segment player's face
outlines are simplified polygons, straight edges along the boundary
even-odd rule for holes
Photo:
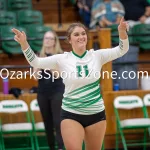
[[[85,49],[86,50],[87,39],[87,35],[85,29],[84,29],[81,27],[75,27],[72,33],[71,32],[70,40],[71,41],[69,41],[73,48],[74,49]]]
[[[43,43],[45,47],[54,47],[55,45],[55,37],[53,33],[51,32],[46,32],[44,36],[44,38]]]

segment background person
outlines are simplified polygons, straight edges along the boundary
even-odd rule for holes
[[[125,13],[124,8],[122,4],[119,0],[96,0],[94,4],[93,2],[92,10],[91,14],[92,14],[90,26],[90,28],[96,28],[97,23],[100,27],[105,27],[115,24],[119,24],[120,20],[124,15]]]
[[[38,80],[38,84],[38,88],[37,99],[40,109],[44,123],[47,137],[48,143],[49,146],[51,150],[55,150],[55,141],[54,130],[53,130],[55,127],[56,135],[56,140],[58,144],[58,148],[59,150],[63,149],[63,142],[60,129],[60,113],[62,101],[64,90],[64,85],[61,78],[58,78],[58,74],[54,77],[54,69],[53,71],[45,70],[41,70],[37,68],[34,68],[34,69],[37,73],[36,75],[38,79],[38,70],[42,77],[42,78]],[[62,53],[62,51],[60,45],[59,40],[55,32],[51,30],[45,33],[43,41],[43,45],[39,56],[41,57],[45,57],[52,56],[52,55]],[[56,78],[55,81],[53,78]]]
[[[146,1],[148,0],[120,0],[123,5],[125,9],[125,18],[128,22],[129,20],[129,25],[132,27],[137,24],[143,23],[148,24],[150,24],[150,4]]]
[[[89,27],[90,22],[91,18],[91,10],[92,4],[94,0],[76,0],[76,5],[79,11],[79,13],[84,24],[85,25],[87,26],[85,27]]]

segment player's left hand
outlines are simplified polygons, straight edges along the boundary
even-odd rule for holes
[[[119,24],[118,29],[119,32],[124,32],[129,31],[129,26],[127,22],[125,20],[124,22],[124,17],[122,17]]]

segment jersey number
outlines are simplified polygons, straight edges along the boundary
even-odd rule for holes
[[[78,77],[83,77],[86,76],[84,77],[88,76],[89,73],[88,66],[86,65],[82,66],[76,66],[77,69],[77,73]]]

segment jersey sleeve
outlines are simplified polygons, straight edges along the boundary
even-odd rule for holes
[[[100,59],[102,65],[108,62],[116,59],[124,55],[129,49],[129,43],[128,39],[122,40],[120,38],[119,45],[119,46],[113,48],[107,49],[103,49],[95,51],[93,52],[97,55],[95,56],[99,58],[97,59]]]
[[[58,71],[58,61],[60,57],[61,54],[59,54],[47,57],[41,58],[36,56],[36,55],[30,47],[29,48],[23,51],[23,52],[25,56],[25,57],[31,66],[35,68],[46,69],[57,69]]]

